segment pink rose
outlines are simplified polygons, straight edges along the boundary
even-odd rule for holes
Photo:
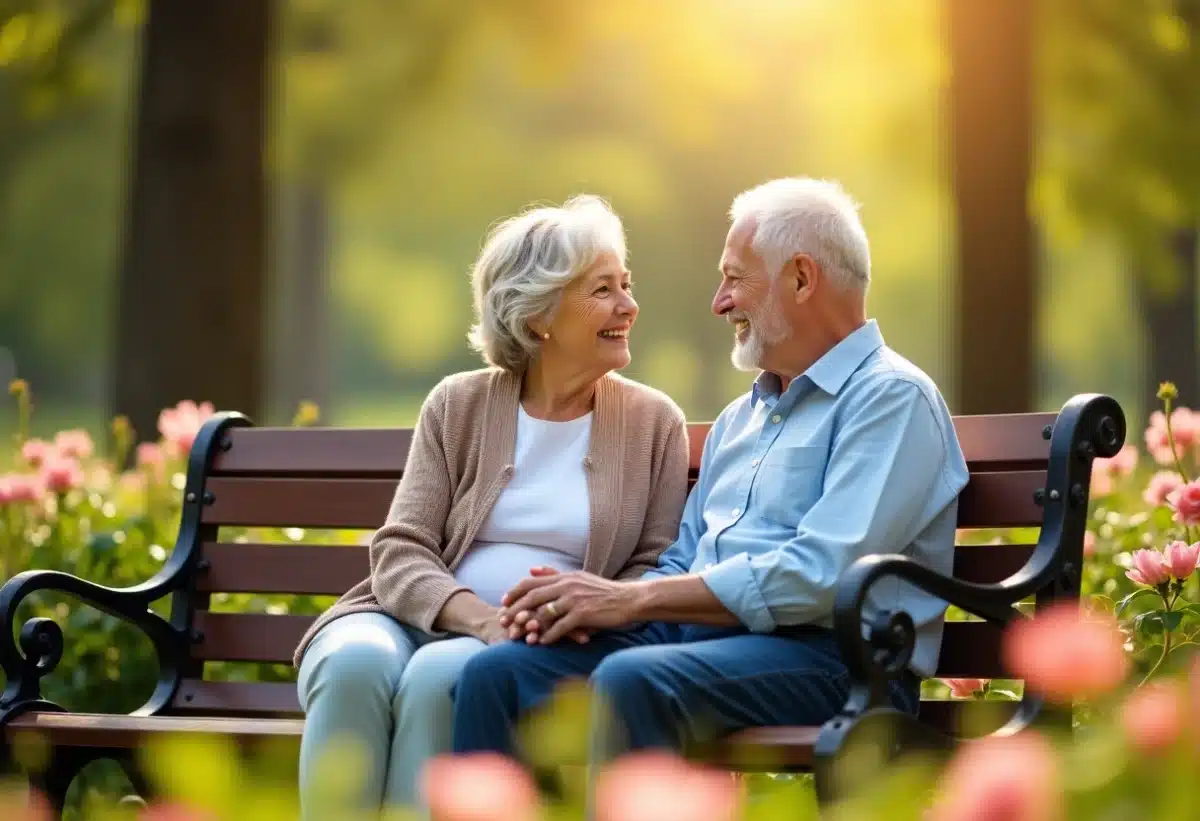
[[[1101,695],[1114,689],[1124,681],[1130,666],[1130,660],[1124,649],[1124,638],[1112,617],[1085,611],[1077,603],[1059,603],[1040,609],[1032,619],[1021,618],[1008,627],[1004,633],[1002,649],[1005,668],[1012,671],[1012,677],[1024,679],[1027,688],[1040,693],[1052,702],[1069,703],[1075,699]]]
[[[32,467],[36,468],[40,467],[45,458],[53,452],[53,447],[48,443],[39,439],[28,439],[22,447],[22,457],[25,462]]]
[[[676,756],[662,752],[641,752],[626,755],[612,763],[601,772],[596,781],[595,818],[599,821],[731,821],[741,817],[739,788],[727,773],[690,763]]]
[[[1153,681],[1135,690],[1127,699],[1121,710],[1121,723],[1133,746],[1143,753],[1152,755],[1160,753],[1173,745],[1180,736],[1188,710],[1182,681]]]
[[[1163,554],[1153,549],[1138,549],[1132,556],[1134,567],[1126,572],[1126,576],[1136,583],[1151,587],[1155,587],[1170,580],[1170,571]]]
[[[966,819],[987,819],[991,821],[1057,821],[1066,817],[1058,758],[1048,742],[1035,731],[1024,731],[1012,736],[993,736],[965,741],[941,777],[935,802],[927,818],[931,821],[962,821]]]
[[[432,819],[436,821],[532,821],[539,817],[539,800],[536,788],[526,772],[511,759],[490,753],[480,753],[460,756],[443,755],[432,759],[425,767],[421,775],[422,793]]]
[[[1175,511],[1175,520],[1186,525],[1200,524],[1200,481],[1193,481],[1172,493],[1169,502]]]
[[[980,678],[947,678],[941,680],[949,686],[950,692],[953,697],[967,699],[971,698],[978,692],[982,691],[986,686],[988,680]]]
[[[1156,473],[1152,476],[1143,495],[1143,500],[1149,505],[1156,507],[1167,504],[1169,496],[1183,486],[1183,481],[1178,472],[1171,470],[1164,470]]]
[[[182,455],[189,452],[196,436],[205,421],[215,413],[212,403],[206,402],[199,405],[189,399],[178,403],[175,408],[168,408],[161,411],[158,420],[158,429],[166,443]]]
[[[85,460],[91,457],[94,451],[94,444],[89,434],[83,430],[67,430],[56,434],[54,447],[60,455],[74,460]]]
[[[84,480],[83,470],[75,460],[56,455],[49,458],[42,464],[41,479],[48,491],[56,493],[65,493],[82,485]]]
[[[1196,569],[1198,560],[1200,560],[1200,541],[1190,546],[1185,541],[1175,541],[1168,545],[1164,551],[1164,563],[1172,576],[1182,581],[1188,578]]]
[[[0,477],[0,505],[39,502],[44,494],[44,490],[36,477],[25,474],[15,473]]]
[[[1175,460],[1170,446],[1165,415],[1161,410],[1151,414],[1150,423],[1145,432],[1144,436],[1147,449],[1160,465],[1173,465]],[[1174,409],[1171,415],[1171,434],[1181,457],[1185,451],[1197,444],[1200,427],[1200,415],[1185,407]]]

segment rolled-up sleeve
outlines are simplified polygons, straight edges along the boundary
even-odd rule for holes
[[[955,495],[943,475],[948,451],[935,411],[920,386],[903,379],[895,378],[873,385],[853,404],[831,446],[821,494],[800,520],[794,538],[755,557],[741,552],[700,573],[714,595],[752,632],[769,632],[780,626],[815,622],[830,614],[837,583],[852,562],[865,555],[900,552]]]

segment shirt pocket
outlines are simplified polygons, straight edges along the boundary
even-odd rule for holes
[[[815,446],[790,446],[771,449],[762,461],[756,480],[758,506],[764,518],[791,527],[798,526],[800,520],[819,497],[822,489],[826,459],[826,448]]]

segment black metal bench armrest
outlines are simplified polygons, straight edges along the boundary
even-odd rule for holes
[[[43,590],[64,593],[107,614],[136,626],[152,641],[160,666],[159,683],[146,703],[132,714],[147,715],[161,711],[172,699],[189,656],[191,641],[190,609],[188,602],[199,560],[198,546],[201,540],[201,507],[204,503],[204,485],[211,461],[229,427],[250,425],[249,419],[238,413],[218,413],[201,427],[189,455],[183,508],[176,545],[160,570],[146,582],[125,588],[110,588],[58,570],[28,570],[15,575],[0,588],[0,664],[8,681],[0,699],[0,725],[23,704],[40,701],[40,680],[54,670],[64,652],[64,638],[60,626],[49,618],[32,618],[23,625],[18,642],[14,635],[18,607],[32,594]],[[173,594],[171,621],[150,610],[151,603]]]
[[[910,558],[898,555],[866,556],[854,562],[839,583],[834,602],[834,627],[840,650],[853,678],[860,683],[877,683],[899,674],[910,660],[916,636],[911,617],[905,612],[886,614],[863,635],[863,609],[870,587],[885,577],[899,578],[965,611],[1002,626],[1021,616],[1013,605],[1032,595],[1078,593],[1091,471],[1094,458],[1115,456],[1125,441],[1125,418],[1118,402],[1106,396],[1089,394],[1072,397],[1061,410],[1052,429],[1046,487],[1037,496],[1044,509],[1039,541],[1026,564],[1009,578],[994,584],[970,583],[941,574]]]

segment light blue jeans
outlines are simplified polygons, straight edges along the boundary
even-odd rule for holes
[[[379,613],[355,613],[338,618],[321,628],[306,651],[298,675],[299,700],[306,717],[300,751],[299,782],[302,817],[308,821],[337,817],[341,810],[374,812],[387,807],[423,808],[420,793],[420,771],[431,757],[451,751],[453,708],[450,692],[467,660],[487,646],[473,637],[437,638]]]

